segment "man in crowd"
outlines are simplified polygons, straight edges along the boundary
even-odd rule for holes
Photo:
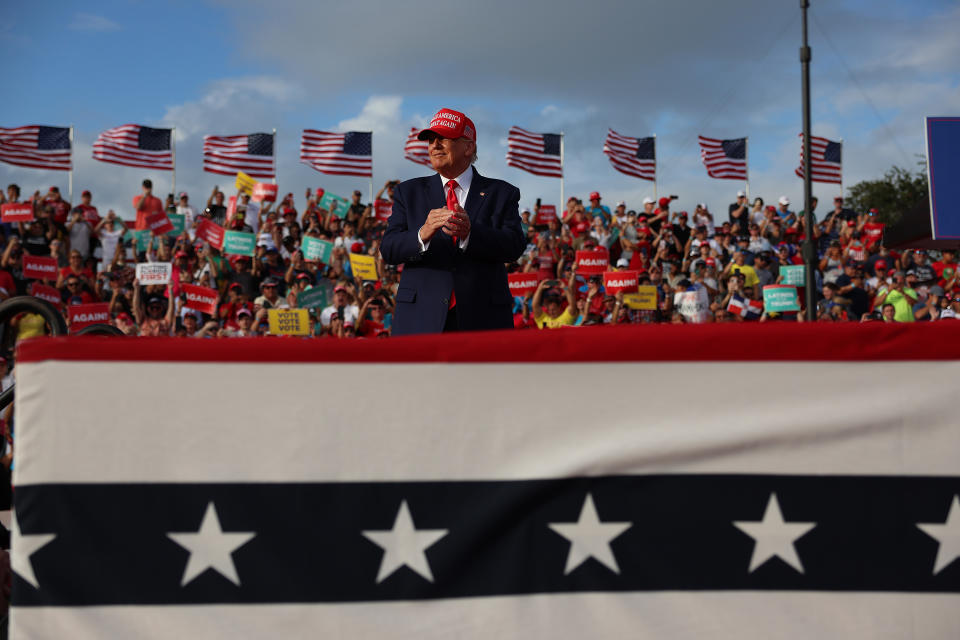
[[[152,182],[149,178],[142,181],[142,193],[133,198],[133,207],[136,212],[136,218],[134,228],[137,230],[143,230],[148,228],[146,220],[151,215],[165,212],[164,206],[160,199],[153,195],[152,190]]]

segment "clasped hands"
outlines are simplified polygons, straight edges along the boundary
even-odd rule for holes
[[[441,230],[451,236],[462,240],[469,236],[471,226],[469,218],[463,209],[458,204],[453,211],[445,207],[431,210],[424,224],[419,231],[420,237],[424,242],[430,240],[437,231]]]

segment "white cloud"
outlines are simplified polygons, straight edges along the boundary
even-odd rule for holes
[[[103,16],[87,13],[79,12],[74,15],[73,22],[68,25],[68,29],[78,31],[87,31],[104,32],[117,31],[122,29],[121,25],[114,21]]]

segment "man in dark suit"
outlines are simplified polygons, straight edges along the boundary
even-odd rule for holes
[[[504,263],[515,261],[526,247],[518,212],[519,190],[509,183],[481,176],[472,166],[476,158],[476,130],[471,120],[462,113],[442,108],[418,137],[428,141],[431,163],[438,174],[406,181],[395,187],[393,209],[381,245],[381,254],[387,263],[404,265],[397,293],[392,335],[401,335],[447,331],[513,328],[512,297],[509,291]]]

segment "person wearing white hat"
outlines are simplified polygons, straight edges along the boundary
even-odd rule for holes
[[[706,203],[698,203],[692,217],[692,223],[694,228],[701,226],[707,227],[709,237],[714,235],[714,222],[712,214],[708,210]]]
[[[648,220],[654,216],[654,211],[656,203],[656,200],[648,196],[643,199],[643,214]]]
[[[783,221],[784,227],[792,226],[796,221],[796,214],[789,210],[790,201],[787,196],[783,195],[778,200],[778,209],[777,214]]]
[[[731,224],[732,232],[739,235],[746,235],[748,226],[749,208],[745,192],[741,190],[737,192],[737,197],[736,202],[729,205],[729,220]]]

